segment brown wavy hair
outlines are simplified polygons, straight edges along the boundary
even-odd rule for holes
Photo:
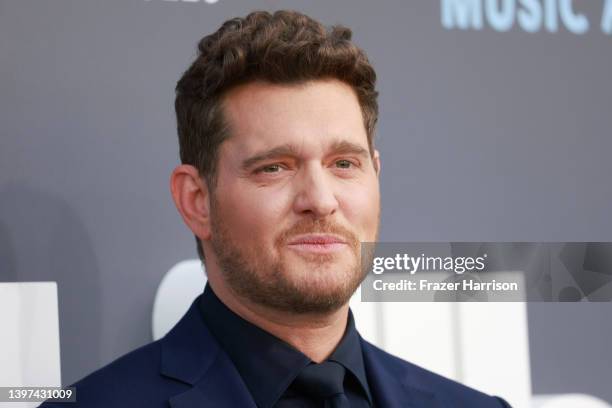
[[[235,18],[228,20],[215,32],[205,37],[198,43],[198,56],[177,83],[175,104],[181,163],[194,165],[205,179],[212,195],[216,185],[217,158],[219,145],[231,135],[222,111],[222,97],[232,88],[253,81],[264,81],[275,84],[299,84],[316,79],[337,79],[351,86],[357,95],[361,108],[371,154],[374,153],[373,139],[378,115],[377,92],[375,88],[376,74],[365,53],[351,41],[352,32],[349,28],[339,25],[327,28],[316,20],[296,11],[281,10],[275,12],[255,11],[243,18]],[[203,262],[204,258],[200,240],[196,237],[198,254]]]

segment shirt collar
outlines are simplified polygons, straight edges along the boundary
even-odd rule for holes
[[[304,367],[312,362],[308,357],[287,343],[240,317],[221,302],[208,283],[199,303],[199,308],[210,331],[233,362],[258,406],[264,408],[271,408],[278,400]],[[343,338],[329,359],[341,364],[355,376],[371,402],[372,400],[366,377],[359,335],[355,327],[353,315],[349,309],[347,325]]]
[[[353,315],[351,310],[349,309],[347,325],[343,338],[335,350],[328,359],[340,363],[350,372],[354,375],[365,392],[371,405],[372,403],[372,398],[368,384],[366,374],[361,345],[360,337],[356,329]]]

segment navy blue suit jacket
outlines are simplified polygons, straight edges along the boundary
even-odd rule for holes
[[[210,333],[197,306],[198,298],[174,328],[163,338],[133,351],[123,356],[72,385],[76,388],[77,403],[45,403],[40,407],[103,408],[115,407],[146,408],[170,407],[175,408],[257,408],[234,365]],[[510,407],[501,399],[487,395],[438,375],[391,355],[362,339],[363,356],[370,387],[376,408],[425,408],[434,407],[457,408],[495,408]]]

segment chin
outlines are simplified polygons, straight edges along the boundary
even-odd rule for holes
[[[347,285],[354,281],[357,277],[353,275],[355,269],[348,269],[346,264],[331,264],[320,266],[313,268],[304,267],[294,269],[287,278],[292,281],[296,287],[305,289],[310,292],[325,294],[340,293],[345,293]]]

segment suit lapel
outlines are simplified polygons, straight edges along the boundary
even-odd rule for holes
[[[195,384],[193,388],[185,392],[170,398],[170,404],[172,408],[204,408],[208,407],[213,408],[232,408],[236,407],[253,408],[257,407],[244,383],[226,353],[220,351],[206,374]]]
[[[373,397],[375,407],[396,408],[436,408],[442,406],[436,398],[433,392],[428,390],[423,390],[410,385],[408,373],[404,370],[393,370],[389,363],[389,358],[383,352],[361,338],[362,350],[369,384]],[[383,359],[387,360],[385,363]]]
[[[192,304],[189,310],[177,324],[161,341],[161,374],[193,386],[189,390],[171,397],[170,404],[172,408],[201,408],[212,407],[217,408],[234,407],[257,408],[247,388],[232,362],[213,337],[204,322],[197,307],[200,296]]]

